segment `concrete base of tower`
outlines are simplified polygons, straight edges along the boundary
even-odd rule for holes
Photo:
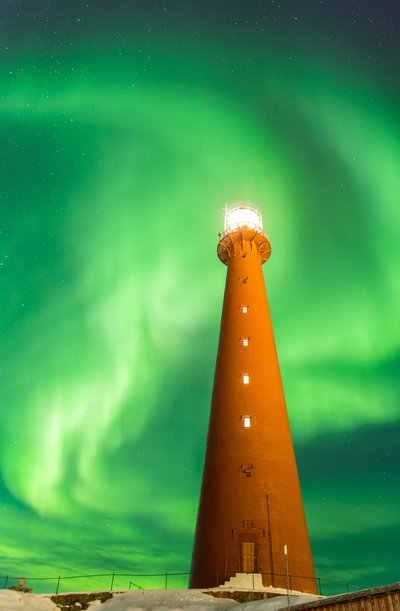
[[[271,585],[267,585],[263,584],[263,579],[261,573],[236,573],[236,575],[225,581],[223,585],[219,586],[218,590],[225,590],[252,591],[264,591],[273,592],[278,594],[287,593],[287,589],[275,587]],[[297,590],[289,590],[289,594],[301,594],[304,592]]]
[[[270,573],[259,573],[229,572],[225,573],[222,571],[210,571],[206,573],[193,572],[189,584],[189,589],[203,589],[231,590],[234,589],[244,591],[268,591],[278,593],[287,593],[287,581],[284,574],[275,575],[273,580]],[[295,595],[303,593],[318,595],[316,577],[296,577],[289,574],[289,591]]]
[[[236,575],[232,577],[223,584],[221,588],[253,590],[262,590],[264,587],[262,581],[262,575],[255,573],[236,573]]]

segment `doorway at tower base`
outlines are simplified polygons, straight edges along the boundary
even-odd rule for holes
[[[262,576],[260,573],[237,573],[232,577],[229,580],[225,581],[223,585],[219,586],[219,590],[229,589],[249,591],[251,590],[272,592],[279,594],[286,594],[287,590],[282,588],[278,588],[271,585],[267,586],[263,585]],[[289,594],[301,594],[304,592],[297,590],[289,590]]]

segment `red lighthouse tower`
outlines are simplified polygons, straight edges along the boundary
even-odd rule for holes
[[[261,575],[262,585],[286,588],[288,571],[290,589],[314,593],[317,589],[296,464],[262,270],[271,253],[270,243],[263,231],[261,214],[255,207],[240,204],[226,210],[224,232],[217,246],[218,257],[228,267],[212,399],[208,437],[193,554],[190,587],[196,588],[220,585],[237,574]]]

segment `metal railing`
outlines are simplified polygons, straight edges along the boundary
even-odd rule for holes
[[[92,584],[94,590],[109,591],[139,589],[172,589],[187,588],[187,582],[195,575],[189,571],[183,572],[166,572],[157,573],[120,573],[116,572],[108,573],[48,577],[4,576],[0,576],[4,589],[11,587],[18,588],[18,583],[23,579],[26,585],[33,588],[35,584],[42,591],[48,590],[52,593],[58,594],[62,591],[72,591],[76,592],[90,590]],[[312,577],[292,575],[288,574],[289,590],[296,590],[296,580],[304,581],[309,579],[311,584],[317,586],[318,593],[322,595],[329,595],[359,590],[359,587],[351,583],[324,577]],[[213,588],[230,579],[235,574],[227,574],[222,570],[212,575],[203,575],[208,588]],[[262,573],[263,583],[272,583],[281,582],[288,576],[281,574],[268,574]],[[257,590],[253,577],[252,585],[249,589]],[[84,585],[78,583],[78,580],[84,580]]]

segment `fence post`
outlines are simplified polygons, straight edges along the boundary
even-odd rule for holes
[[[114,582],[115,572],[112,573],[112,574],[112,576],[110,590],[111,592],[113,589]]]
[[[8,582],[9,576],[7,575],[5,579],[5,580],[4,584],[3,589],[6,589]]]
[[[56,592],[54,593],[58,594],[59,592],[59,588],[60,584],[61,576],[59,576],[57,581]]]
[[[318,589],[319,595],[322,595],[321,580],[320,576],[318,579]]]
[[[165,576],[165,580],[164,589],[167,590],[168,588],[168,574],[166,571]]]

